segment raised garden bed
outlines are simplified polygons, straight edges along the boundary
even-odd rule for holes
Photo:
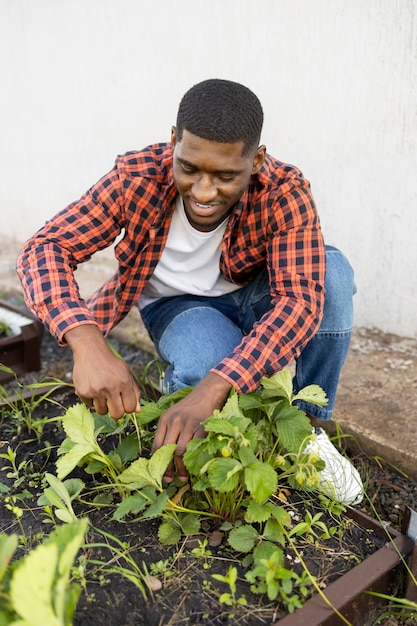
[[[333,608],[316,593],[291,615],[277,611],[277,605],[264,596],[251,594],[248,583],[244,581],[243,555],[207,544],[206,548],[201,550],[202,543],[213,536],[213,528],[204,525],[197,537],[189,537],[174,546],[162,546],[158,539],[158,521],[116,522],[105,508],[97,511],[85,504],[73,503],[78,517],[89,516],[91,527],[87,539],[90,545],[101,545],[87,550],[89,559],[107,564],[90,575],[88,565],[83,590],[74,618],[74,626],[105,625],[111,620],[112,626],[153,626],[189,624],[259,626],[266,624],[284,626],[309,626],[349,624],[360,626],[370,624],[383,609],[385,602],[367,594],[370,590],[388,594],[396,593],[404,571],[404,562],[413,550],[413,541],[399,531],[386,527],[362,512],[352,508],[347,509],[346,517],[352,519],[355,524],[346,526],[346,533],[329,544],[319,542],[318,552],[313,552],[315,539],[301,542],[301,551],[311,567],[315,560],[324,559],[324,571],[316,573],[323,586],[323,592]],[[40,438],[20,427],[20,433],[7,434],[10,424],[2,424],[1,436],[17,452],[16,467],[20,467],[20,478],[15,475],[4,481],[5,471],[0,472],[0,481],[12,486],[20,479],[17,491],[12,488],[3,498],[16,494],[15,506],[23,512],[17,521],[8,499],[8,508],[1,507],[1,530],[24,532],[26,544],[35,545],[45,528],[45,516],[37,501],[42,491],[42,476],[48,471],[55,473],[55,451],[44,446],[47,441],[58,444],[64,436],[56,424],[46,422]],[[147,590],[145,598],[136,586],[110,569],[109,564],[127,565],[115,551],[119,540],[142,571],[149,571],[161,584],[161,589]],[[246,596],[247,606],[227,607],[219,603],[220,594],[228,591],[227,585],[214,582],[213,574],[225,575],[230,562],[238,569],[236,597]],[[51,406],[37,408],[36,415],[44,416]],[[57,397],[65,405],[74,401],[69,397]],[[303,499],[297,498],[292,507],[299,507]],[[331,519],[322,517],[323,522],[330,527]],[[77,471],[75,475],[85,480],[85,474]],[[0,465],[3,469],[8,463],[3,457]],[[335,609],[343,616],[344,620],[335,613]]]
[[[338,612],[350,623],[354,626],[370,626],[388,604],[387,600],[367,594],[371,591],[387,595],[392,595],[398,592],[399,583],[406,574],[406,569],[404,564],[413,553],[414,541],[406,535],[389,527],[384,526],[374,519],[360,511],[349,508],[348,513],[362,528],[371,530],[378,536],[386,541],[385,545],[329,586],[325,591],[325,597]],[[317,594],[305,603],[302,608],[287,616],[279,621],[279,626],[338,626],[345,623],[324,598]]]
[[[41,323],[33,318],[31,315],[20,309],[2,301],[0,304],[0,322],[3,332],[0,336],[0,364],[9,368],[18,376],[33,371],[37,371],[41,368],[40,353],[41,340],[43,332],[43,327]],[[13,379],[13,374],[0,370],[0,385]]]
[[[88,543],[101,545],[81,550],[81,561],[76,562],[73,575],[83,585],[74,618],[74,626],[98,626],[110,623],[114,626],[176,626],[196,624],[246,626],[277,625],[281,626],[351,624],[359,626],[371,625],[384,608],[384,601],[365,593],[370,590],[401,596],[406,586],[404,560],[411,554],[414,544],[406,535],[379,522],[359,510],[348,508],[345,518],[354,520],[354,524],[340,522],[347,532],[322,542],[313,537],[307,541],[301,540],[300,548],[310,568],[322,558],[322,571],[314,572],[326,597],[331,601],[333,609],[316,593],[299,609],[288,615],[264,595],[253,595],[245,578],[244,555],[225,547],[212,545],[213,527],[205,523],[196,536],[183,537],[176,545],[162,545],[158,539],[159,521],[155,519],[136,521],[129,519],[118,522],[112,518],[113,505],[97,509],[84,498],[84,502],[73,501],[77,517],[88,517],[91,525],[87,537]],[[45,472],[56,473],[56,449],[65,436],[58,423],[46,420],[63,412],[78,399],[62,391],[53,397],[61,404],[61,408],[42,402],[26,424],[23,409],[17,423],[5,418],[0,425],[1,453],[6,455],[8,446],[16,452],[15,469],[7,480],[5,467],[10,462],[3,456],[0,461],[0,481],[11,489],[0,495],[0,531],[19,534],[25,538],[26,546],[22,544],[18,556],[35,546],[52,527],[45,525],[46,515],[37,501],[45,486]],[[229,591],[227,585],[214,579],[213,574],[225,575],[231,563],[237,568],[236,597],[246,596],[248,605],[229,607],[219,601],[222,593]],[[116,572],[115,565],[122,565],[134,571],[117,549],[123,546],[122,553],[131,558],[142,572],[148,571],[154,578],[144,597],[134,582]],[[97,488],[97,482],[92,476],[89,480],[80,467],[72,475],[85,481],[89,492]],[[19,402],[25,409],[25,402],[38,402],[33,389]],[[331,515],[320,519],[328,526],[339,524]],[[294,568],[303,571],[294,553],[288,552],[288,559],[293,559]],[[321,557],[316,557],[310,550],[316,542]],[[297,499],[288,505],[295,510],[301,498]],[[99,561],[103,566],[90,564],[86,559]],[[308,503],[312,516],[318,511]],[[22,512],[18,520],[13,506]],[[39,399],[46,392],[44,388],[39,390]]]

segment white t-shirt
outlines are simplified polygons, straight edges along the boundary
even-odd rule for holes
[[[235,291],[241,287],[225,280],[220,274],[219,263],[221,252],[221,243],[227,225],[228,217],[214,230],[207,232],[197,230],[191,226],[186,216],[181,196],[178,196],[166,244],[161,258],[151,278],[145,287],[138,301],[139,309],[162,297],[173,296],[185,294],[200,295],[211,297],[218,296]]]

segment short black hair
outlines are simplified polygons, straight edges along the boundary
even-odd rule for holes
[[[263,112],[261,104],[258,98],[250,89],[239,83],[221,79],[209,79],[195,85],[185,93],[180,103],[177,117],[176,128],[177,137],[180,142],[184,129],[193,134],[204,139],[221,143],[235,143],[240,141],[244,142],[243,156],[247,154],[259,145],[263,122]]]

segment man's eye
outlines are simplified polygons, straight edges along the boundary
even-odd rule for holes
[[[182,167],[183,172],[189,175],[195,174],[195,170],[186,166],[182,165],[181,167]]]
[[[224,174],[226,175],[219,175],[218,178],[223,182],[229,182],[233,180],[234,178],[234,176],[232,175],[228,175]]]

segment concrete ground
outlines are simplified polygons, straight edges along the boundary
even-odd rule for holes
[[[382,333],[375,329],[355,328],[348,357],[342,373],[331,430],[338,424],[344,433],[353,437],[348,439],[349,448],[353,444],[371,456],[376,456],[389,463],[417,481],[417,340]],[[116,265],[108,251],[97,255],[91,262],[77,269],[77,278],[83,295],[88,295],[111,274]],[[18,242],[2,237],[0,249],[0,293],[21,293],[20,284],[15,272],[15,260],[20,247]],[[154,354],[153,346],[143,327],[138,313],[134,310],[112,333],[120,339],[137,346],[144,351]]]

